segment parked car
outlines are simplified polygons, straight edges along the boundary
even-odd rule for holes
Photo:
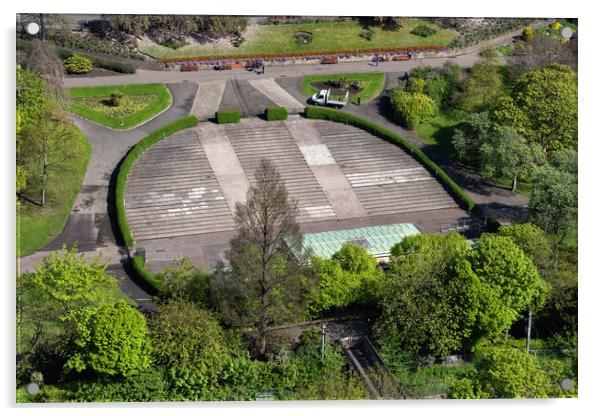
[[[328,106],[337,108],[341,108],[347,104],[349,96],[349,91],[347,91],[344,97],[337,97],[331,98],[331,89],[327,90],[322,90],[311,97],[310,102],[316,105]]]

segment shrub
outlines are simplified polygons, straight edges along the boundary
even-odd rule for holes
[[[394,116],[400,124],[408,128],[413,129],[420,123],[428,119],[434,115],[436,111],[436,106],[433,100],[425,94],[418,92],[408,93],[400,89],[394,89],[390,98]]]
[[[79,55],[91,60],[94,67],[110,70],[121,73],[136,73],[136,67],[131,64],[117,61],[95,56],[93,55],[81,54]],[[75,53],[72,50],[58,47],[57,50],[58,54],[64,59],[69,57]]]
[[[411,33],[417,36],[426,37],[431,36],[436,33],[436,30],[428,26],[424,25],[418,25],[409,33]]]
[[[531,26],[524,28],[523,31],[522,35],[524,40],[527,41],[528,41],[532,40],[534,36],[534,32]]]
[[[123,94],[119,91],[115,91],[113,92],[112,92],[108,101],[110,106],[117,107],[121,105],[123,97]]]
[[[134,278],[140,286],[144,288],[146,291],[152,295],[162,295],[165,288],[163,282],[152,272],[145,267],[143,258],[139,256],[133,256],[131,259],[131,263],[132,269],[134,273]]]
[[[125,209],[125,203],[124,199],[126,182],[128,174],[136,159],[148,148],[168,136],[178,131],[198,125],[198,119],[194,116],[187,116],[163,127],[155,131],[136,144],[127,154],[120,165],[116,185],[116,194],[115,199],[118,225],[123,239],[126,246],[131,247],[134,242],[132,234],[128,224]]]
[[[233,123],[238,123],[240,120],[240,114],[238,111],[234,110],[231,110],[227,111],[217,111],[215,117],[218,124]]]
[[[310,119],[322,119],[349,124],[362,129],[391,142],[401,147],[428,169],[445,186],[446,186],[462,207],[470,211],[475,208],[475,202],[436,164],[418,148],[399,135],[388,130],[374,123],[351,114],[333,109],[313,106],[307,106],[305,110],[306,117]]]
[[[93,66],[91,59],[78,54],[74,54],[64,60],[65,67],[68,73],[75,74],[82,74],[90,72],[92,70]]]
[[[286,120],[288,116],[288,112],[286,108],[282,107],[269,107],[265,109],[265,114],[267,121],[282,120]]]

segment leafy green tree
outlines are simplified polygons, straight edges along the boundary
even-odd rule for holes
[[[309,305],[309,309],[312,314],[316,314],[324,310],[334,307],[341,308],[360,303],[366,304],[375,300],[377,288],[383,277],[383,273],[373,256],[368,253],[366,249],[356,244],[345,243],[341,248],[330,260],[314,257],[311,266],[311,274],[317,277],[319,282]]]
[[[482,159],[482,172],[485,177],[492,178],[508,178],[512,180],[511,192],[516,192],[517,184],[519,178],[527,178],[535,170],[537,163],[544,158],[543,152],[537,143],[529,145],[524,138],[517,133],[512,127],[502,127],[495,133],[490,136],[488,141],[481,146],[480,151],[480,156]]]
[[[305,265],[302,244],[302,239],[296,219],[298,210],[296,201],[289,198],[284,182],[272,163],[266,159],[262,159],[255,173],[256,184],[249,189],[246,204],[237,204],[234,216],[238,235],[231,240],[231,249],[229,256],[232,271],[216,276],[213,280],[215,293],[223,318],[232,325],[243,328],[250,327],[254,329],[259,355],[265,355],[269,327],[300,317],[307,311],[303,281],[303,272]]]
[[[479,313],[479,331],[484,335],[494,335],[509,327],[521,314],[529,309],[538,310],[544,305],[549,289],[547,284],[540,276],[532,260],[513,242],[511,238],[492,234],[483,234],[478,243],[471,251],[468,257],[474,271],[479,278],[481,285],[481,307]]]
[[[469,114],[460,126],[456,128],[452,137],[452,142],[457,158],[464,163],[470,164],[480,169],[481,165],[480,149],[488,140],[491,128],[491,123],[488,111],[479,113],[473,113]]]
[[[123,302],[114,303],[87,310],[85,314],[80,314],[76,323],[77,336],[75,340],[76,351],[67,362],[65,368],[69,370],[75,370],[79,372],[89,369],[104,375],[129,377],[135,375],[148,368],[151,363],[151,354],[152,348],[148,338],[147,326],[143,315],[131,306]]]
[[[209,294],[211,273],[208,272],[195,266],[185,258],[176,261],[173,265],[168,267],[161,271],[158,276],[161,280],[165,288],[165,296],[172,299],[186,299],[196,303],[201,306],[209,306]]]
[[[503,84],[497,66],[490,62],[489,61],[479,62],[472,67],[463,85],[463,91],[458,106],[463,111],[467,113],[476,112],[487,110],[496,103],[501,94],[501,89]]]
[[[565,65],[553,64],[542,69],[526,73],[517,80],[512,93],[516,106],[520,108],[527,117],[524,134],[527,139],[540,144],[546,152],[566,148],[576,148],[577,144],[578,122],[578,104],[577,73]]]
[[[503,128],[508,127],[514,128],[519,134],[524,135],[525,133],[525,126],[527,123],[527,117],[523,111],[516,105],[512,97],[504,96],[499,98],[497,102],[491,111],[491,127],[493,131],[499,131]]]
[[[49,97],[46,91],[46,85],[43,79],[35,73],[17,68],[16,93],[16,105],[20,120],[21,128],[17,130],[19,132],[26,126],[36,119],[40,112],[46,105],[49,100]]]
[[[548,164],[552,167],[556,169],[573,175],[577,178],[578,172],[578,158],[577,151],[573,149],[564,149],[552,152],[548,154]]]
[[[530,257],[538,268],[540,273],[548,268],[551,255],[551,244],[550,240],[543,230],[534,224],[530,223],[516,223],[518,224],[504,225],[499,228],[497,235],[504,236],[511,238],[514,243],[522,249],[524,253]]]
[[[475,359],[475,373],[473,378],[464,378],[453,383],[450,390],[450,397],[455,399],[492,398],[529,398],[570,397],[576,395],[575,389],[565,392],[559,386],[562,376],[558,366],[559,362],[555,360],[545,366],[540,363],[537,358],[522,350],[506,346],[489,346],[478,349]]]
[[[218,353],[224,355],[227,351],[225,340],[221,329],[216,319],[208,312],[200,308],[192,302],[185,300],[172,300],[160,306],[160,312],[150,321],[150,330],[154,348],[154,363],[167,368],[179,366],[188,367],[194,367],[204,360],[207,355]]]
[[[156,402],[169,400],[168,384],[161,370],[152,367],[139,373],[134,377],[118,379],[107,377],[96,380],[86,380],[75,383],[73,397],[68,399],[80,402]]]
[[[383,289],[381,304],[382,313],[377,325],[377,332],[381,344],[390,344],[398,351],[403,350],[416,355],[433,354],[438,357],[444,357],[469,345],[478,314],[479,302],[479,280],[465,259],[469,247],[463,237],[455,232],[446,236],[432,235],[423,235],[407,237],[392,249],[393,260],[387,273],[386,285]]]
[[[576,224],[578,211],[578,191],[577,178],[574,174],[557,169],[553,167],[547,166],[538,171],[533,181],[531,197],[529,204],[532,222],[544,230],[552,239],[553,255],[557,257],[559,247]]]
[[[375,16],[377,17],[373,17],[374,22],[381,27],[386,30],[390,30],[394,31],[407,26],[407,18],[403,17],[379,16]]]
[[[390,97],[394,118],[403,126],[412,129],[422,122],[428,119],[434,115],[436,111],[436,106],[432,99],[422,93],[408,93],[403,88],[397,87],[391,91]]]

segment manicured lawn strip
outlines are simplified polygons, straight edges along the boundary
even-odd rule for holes
[[[128,174],[133,164],[144,151],[154,144],[162,140],[166,137],[178,131],[198,125],[198,119],[194,116],[188,116],[166,125],[150,134],[137,143],[127,154],[120,165],[116,186],[116,197],[115,199],[118,224],[124,243],[129,247],[133,246],[134,240],[130,229],[127,220],[125,208],[125,188]]]
[[[135,113],[125,117],[110,117],[81,104],[72,101],[69,105],[69,110],[74,113],[103,125],[116,129],[125,129],[134,127],[151,118],[170,106],[172,101],[171,95],[167,88],[162,84],[139,84],[135,85],[93,87],[84,87],[68,89],[68,93],[71,98],[81,98],[96,97],[101,98],[110,96],[112,92],[119,91],[125,96],[132,95],[152,95],[157,98],[143,109]]]
[[[398,145],[408,152],[431,172],[451,193],[463,208],[470,211],[475,208],[475,203],[444,171],[419,149],[401,136],[390,131],[372,122],[348,113],[328,108],[312,106],[306,106],[305,116],[310,119],[322,119],[349,124],[363,129],[375,135]]]
[[[78,139],[77,146],[81,146],[82,160],[71,162],[60,175],[54,175],[48,186],[47,195],[47,206],[43,208],[23,201],[21,210],[17,215],[17,233],[16,237],[17,257],[28,255],[45,246],[61,232],[67,221],[76,198],[80,190],[92,150],[87,138],[74,126],[74,130],[78,132]]]
[[[245,41],[238,47],[225,47],[215,44],[197,45],[187,45],[176,50],[158,45],[147,46],[139,45],[139,49],[144,53],[156,58],[164,58],[208,56],[271,54],[299,52],[314,52],[351,49],[400,47],[437,46],[446,46],[452,41],[456,34],[454,30],[444,29],[420,19],[408,19],[407,26],[396,31],[383,30],[378,27],[372,27],[374,34],[371,41],[359,36],[362,32],[362,25],[357,21],[332,22],[328,23],[309,23],[270,25],[259,25],[256,32],[251,39]],[[434,28],[438,31],[433,35],[426,38],[409,33],[417,26],[422,24]],[[298,31],[305,31],[313,33],[313,40],[308,44],[298,44],[295,40],[293,34]]]
[[[343,77],[350,81],[362,81],[364,87],[357,95],[353,97],[354,103],[358,96],[360,97],[362,103],[369,101],[377,97],[383,90],[385,81],[385,77],[383,73],[377,72],[371,73],[359,73],[337,74],[323,74],[306,76],[301,83],[301,88],[304,94],[309,97],[320,91],[311,85],[314,82],[335,81]]]

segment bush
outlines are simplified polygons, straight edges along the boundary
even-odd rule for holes
[[[128,224],[125,209],[125,203],[124,199],[125,189],[128,174],[135,160],[148,148],[168,136],[178,131],[198,125],[198,119],[194,116],[187,116],[163,127],[155,131],[136,144],[127,154],[120,165],[116,185],[116,194],[115,199],[118,225],[123,239],[126,246],[131,247],[134,242],[132,234]]]
[[[86,54],[79,54],[82,56],[91,60],[94,67],[101,68],[121,73],[136,73],[136,67],[131,64],[108,59]],[[57,48],[58,54],[64,59],[74,54],[73,50],[62,48]]]
[[[65,67],[69,74],[82,74],[87,73],[91,71],[93,67],[92,61],[88,58],[77,54],[74,54],[64,60]]]
[[[269,107],[265,109],[265,114],[267,121],[282,120],[286,120],[288,116],[288,112],[286,108],[282,107]]]
[[[119,91],[115,91],[111,93],[109,100],[109,105],[115,107],[117,107],[121,105],[123,97],[123,94]]]
[[[165,288],[162,281],[153,273],[145,267],[143,258],[139,256],[133,256],[131,259],[131,265],[134,272],[134,277],[138,284],[146,290],[149,294],[158,296],[163,294]]]
[[[405,127],[411,129],[415,128],[417,125],[433,116],[436,111],[436,106],[433,100],[429,97],[421,92],[415,92],[409,93],[401,89],[393,89],[390,99],[394,116],[399,123]]]
[[[235,110],[230,110],[232,111],[217,111],[215,115],[216,120],[218,124],[233,123],[238,123],[240,120],[240,114],[239,112]]]
[[[370,121],[361,118],[354,115],[333,109],[313,106],[307,106],[305,110],[306,117],[310,119],[322,119],[349,124],[362,129],[391,142],[401,147],[428,169],[452,194],[463,208],[470,211],[474,209],[475,203],[442,169],[431,160],[418,148],[399,135],[388,130]]]
[[[431,36],[436,33],[436,30],[428,26],[424,25],[418,25],[409,33],[411,33],[417,36],[426,37]]]
[[[523,35],[523,40],[528,41],[532,40],[534,36],[534,32],[531,26],[527,27],[523,29],[522,37]]]

